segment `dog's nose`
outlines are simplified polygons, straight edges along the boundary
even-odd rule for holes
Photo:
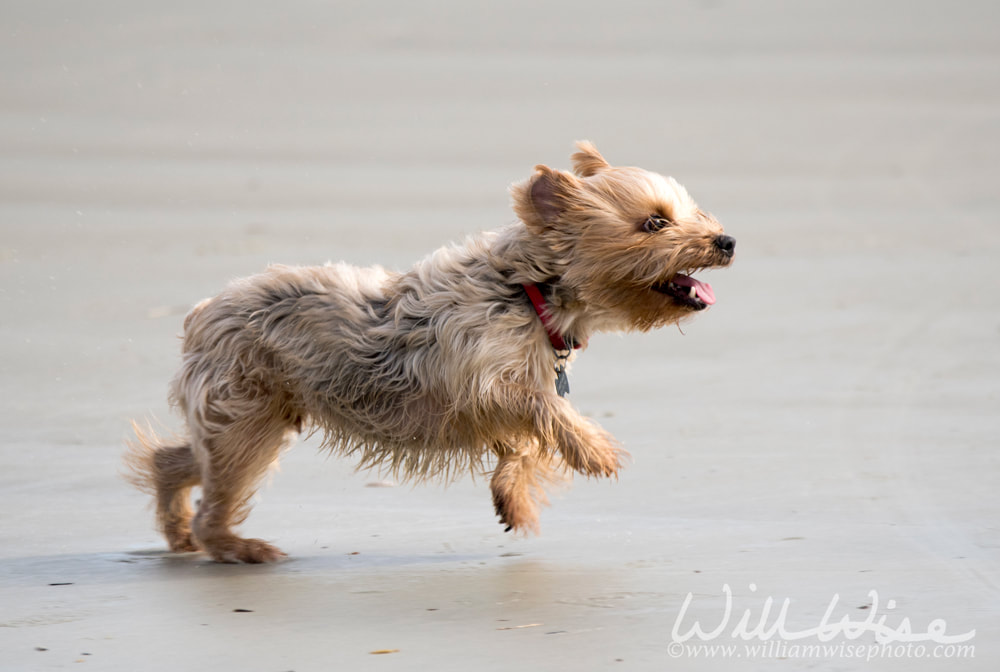
[[[736,242],[733,237],[726,235],[719,235],[714,242],[716,246],[721,252],[727,256],[733,256]]]

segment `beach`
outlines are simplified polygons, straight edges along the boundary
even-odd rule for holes
[[[997,144],[1000,139],[1000,10],[991,2],[785,2],[463,3],[158,3],[102,0],[86,3],[4,2],[0,107],[0,579],[0,670],[325,670],[329,669],[546,670],[994,670],[1000,660],[1000,457],[1000,287],[995,270],[1000,244]],[[718,302],[681,328],[593,338],[570,371],[571,403],[619,438],[632,457],[617,480],[576,479],[553,493],[537,536],[506,535],[493,514],[486,473],[449,483],[402,484],[319,450],[319,436],[301,438],[260,492],[241,533],[270,540],[290,556],[273,566],[218,565],[201,554],[170,554],[155,527],[148,497],[125,482],[121,459],[133,419],[179,431],[180,420],[167,404],[167,385],[178,365],[182,320],[193,304],[267,265],[344,262],[403,270],[441,245],[512,222],[508,188],[541,164],[568,170],[574,141],[587,138],[615,165],[635,165],[676,177],[738,242],[733,267],[705,273]]]

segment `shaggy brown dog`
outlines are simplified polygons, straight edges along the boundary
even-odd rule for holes
[[[158,522],[173,551],[205,550],[218,562],[267,562],[284,554],[260,539],[240,538],[230,530],[249,514],[249,498],[291,437],[308,425],[320,429],[330,450],[356,457],[360,467],[380,466],[401,477],[431,478],[481,468],[484,458],[497,459],[490,484],[497,514],[509,530],[536,530],[543,482],[567,466],[589,476],[615,476],[622,453],[613,436],[579,414],[565,398],[565,362],[594,332],[649,329],[677,322],[715,302],[710,286],[689,276],[697,269],[730,264],[736,243],[673,179],[634,167],[611,167],[590,143],[581,142],[572,158],[573,174],[538,165],[532,178],[511,188],[518,223],[439,250],[404,274],[340,264],[317,267],[270,267],[262,274],[233,282],[222,294],[198,304],[184,321],[183,363],[171,386],[171,399],[187,420],[185,437],[171,442],[140,428],[127,458],[136,484],[155,494]],[[197,514],[192,517],[191,488],[200,485],[203,491]]]

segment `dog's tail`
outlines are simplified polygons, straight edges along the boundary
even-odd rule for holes
[[[128,482],[142,491],[154,495],[161,493],[165,485],[181,476],[181,480],[189,480],[196,472],[194,458],[189,441],[178,437],[159,437],[150,424],[141,425],[133,420],[132,428],[136,438],[126,441],[126,452],[124,456],[125,471],[123,475]],[[183,476],[176,472],[184,472]]]

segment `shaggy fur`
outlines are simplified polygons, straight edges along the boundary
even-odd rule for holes
[[[338,264],[316,267],[272,266],[260,275],[235,281],[219,295],[198,304],[184,321],[183,363],[171,386],[171,400],[185,416],[186,432],[176,439],[162,439],[139,427],[127,458],[135,484],[155,494],[158,523],[173,551],[203,550],[222,562],[267,562],[281,557],[281,551],[262,540],[240,538],[230,530],[245,518],[257,484],[293,436],[308,426],[322,431],[328,449],[354,458],[360,467],[382,467],[402,478],[450,477],[496,460],[490,484],[500,523],[518,531],[537,530],[538,508],[546,502],[542,486],[567,467],[589,476],[615,476],[623,454],[615,439],[556,394],[554,385],[556,353],[522,285],[537,284],[546,296],[550,321],[568,342],[583,343],[595,332],[649,329],[677,322],[706,306],[686,287],[670,282],[696,269],[730,264],[734,243],[674,180],[638,168],[611,167],[590,143],[580,142],[571,173],[538,166],[532,178],[511,188],[518,223],[436,251],[405,274]],[[191,488],[203,489],[196,515],[190,507]]]

